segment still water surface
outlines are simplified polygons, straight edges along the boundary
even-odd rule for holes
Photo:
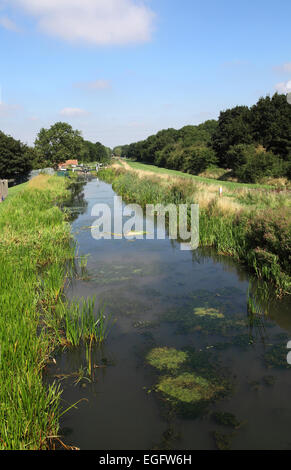
[[[229,258],[221,257],[210,251],[199,249],[195,252],[180,251],[179,244],[169,240],[93,240],[90,228],[95,221],[90,212],[95,203],[105,203],[112,207],[115,194],[110,185],[94,179],[86,184],[83,195],[87,205],[71,226],[79,248],[79,256],[88,255],[87,270],[71,283],[67,290],[68,298],[96,296],[98,307],[104,305],[106,310],[116,321],[104,346],[93,350],[93,361],[96,366],[93,383],[86,380],[76,383],[72,377],[62,380],[64,407],[83,399],[76,408],[64,415],[61,424],[65,442],[83,449],[105,450],[196,449],[215,449],[217,444],[212,433],[227,435],[228,445],[233,449],[291,449],[291,387],[291,370],[287,366],[287,343],[291,336],[290,304],[288,300],[264,300],[265,291],[251,283],[247,273]],[[223,392],[216,395],[200,409],[199,404],[193,411],[186,398],[174,390],[157,394],[156,385],[185,373],[197,374],[210,384],[206,391],[220,383],[227,384]],[[148,362],[149,354],[161,348],[174,348],[179,354],[182,350],[193,360],[177,369],[152,367]],[[86,362],[85,350],[68,350],[57,358],[57,366],[51,375],[76,373]],[[237,429],[219,424],[213,417],[215,412],[231,412],[242,425]],[[250,315],[249,295],[255,305],[256,315]]]

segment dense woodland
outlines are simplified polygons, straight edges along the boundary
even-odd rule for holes
[[[111,149],[106,147],[99,142],[93,143],[83,139],[80,131],[74,129],[67,123],[58,122],[48,129],[41,129],[35,141],[34,147],[27,146],[12,137],[7,135],[0,131],[0,178],[13,179],[17,182],[23,181],[32,169],[39,169],[49,167],[55,167],[60,163],[70,159],[77,159],[81,162],[87,163],[100,161],[105,162],[110,158],[112,153]]]
[[[115,148],[113,153],[138,161],[193,174],[199,174],[211,167],[219,167],[226,170],[232,170],[231,174],[240,181],[255,183],[266,177],[286,177],[291,178],[291,107],[288,103],[285,95],[276,94],[272,97],[261,98],[253,107],[239,106],[221,112],[218,121],[211,120],[196,126],[186,126],[179,130],[171,129],[163,130],[143,141]]]

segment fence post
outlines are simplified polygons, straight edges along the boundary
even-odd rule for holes
[[[5,200],[8,194],[8,180],[0,180],[0,203]]]

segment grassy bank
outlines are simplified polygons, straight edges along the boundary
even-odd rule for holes
[[[226,181],[194,175],[182,172],[177,170],[173,170],[133,161],[127,160],[125,161],[133,170],[138,171],[151,172],[160,175],[171,177],[187,178],[199,183],[210,185],[217,185],[225,187],[230,189],[241,188],[255,189],[258,188],[270,189],[272,187],[267,184],[257,184],[239,183],[231,181]]]
[[[280,194],[259,188],[255,191],[234,183],[224,188],[223,197],[219,196],[217,184],[210,185],[192,178],[186,178],[170,177],[162,178],[153,173],[135,172],[124,168],[114,167],[100,173],[100,177],[113,184],[114,190],[126,200],[130,202],[135,202],[143,206],[147,204],[166,204],[195,203],[200,205],[200,246],[215,247],[218,253],[232,255],[237,261],[245,264],[258,278],[262,278],[276,286],[278,295],[288,294],[291,290],[291,225],[290,199],[287,192]]]
[[[60,391],[55,384],[47,390],[42,381],[42,371],[54,347],[54,340],[47,330],[43,327],[46,313],[54,308],[62,289],[65,276],[65,262],[73,257],[74,251],[70,244],[70,228],[57,205],[69,198],[66,180],[47,177],[38,177],[5,202],[0,213],[0,263],[2,270],[0,281],[0,330],[1,352],[0,375],[1,386],[0,391],[0,449],[38,449],[47,447],[47,436],[57,434],[60,403]]]
[[[2,271],[0,278],[0,338],[1,350],[0,373],[0,449],[45,449],[49,447],[52,436],[57,436],[62,409],[60,400],[61,390],[56,383],[47,388],[43,382],[43,372],[57,346],[78,346],[83,338],[91,343],[99,339],[101,334],[105,337],[103,315],[100,322],[94,314],[94,302],[89,301],[79,308],[75,302],[69,306],[63,296],[64,284],[75,254],[75,248],[72,242],[70,225],[66,219],[66,214],[59,208],[72,197],[69,189],[70,179],[40,175],[20,189],[2,205],[0,213],[0,263]]]

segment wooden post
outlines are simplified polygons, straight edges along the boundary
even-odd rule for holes
[[[8,194],[8,180],[0,180],[0,203],[5,200]]]

